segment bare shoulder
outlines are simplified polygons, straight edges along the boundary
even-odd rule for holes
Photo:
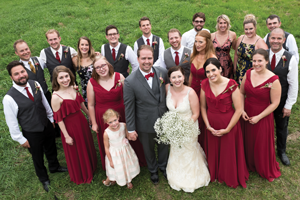
[[[230,38],[236,38],[236,33],[232,31],[229,31]]]

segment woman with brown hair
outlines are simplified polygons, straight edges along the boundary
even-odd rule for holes
[[[63,66],[58,66],[53,71],[52,88],[54,92],[53,93],[51,103],[53,110],[55,120],[58,124],[62,133],[61,136],[63,146],[66,160],[71,181],[75,182],[76,184],[89,183],[93,180],[93,173],[95,172],[97,165],[97,158],[92,135],[87,121],[81,110],[83,110],[88,116],[88,111],[84,104],[84,100],[80,94],[73,87],[75,80],[75,78],[71,70]]]
[[[217,31],[211,34],[211,38],[213,42],[214,47],[216,51],[216,55],[221,64],[223,68],[223,76],[227,77],[228,78],[233,78],[233,63],[230,54],[231,46],[234,50],[235,49],[236,37],[236,33],[232,31],[229,30],[231,26],[230,24],[230,20],[228,16],[224,14],[221,15],[217,17],[217,23],[216,27]]]
[[[252,68],[252,55],[255,50],[259,48],[262,48],[266,50],[268,49],[268,47],[262,38],[256,34],[256,25],[257,23],[254,15],[253,14],[249,14],[245,16],[243,24],[244,28],[245,35],[241,35],[238,39],[236,44],[234,60],[234,74],[236,75],[235,79],[238,84],[241,84],[243,78],[245,74],[248,69]]]
[[[77,46],[77,52],[78,52],[77,56],[73,57],[72,60],[74,66],[80,78],[81,82],[82,91],[82,95],[85,101],[85,105],[87,106],[87,97],[86,90],[89,79],[91,78],[93,66],[93,62],[95,58],[95,52],[92,46],[90,39],[84,36],[80,37]]]
[[[90,118],[92,122],[92,130],[97,133],[98,142],[102,164],[103,169],[105,170],[105,152],[103,140],[103,134],[108,125],[104,123],[102,116],[108,108],[113,109],[120,114],[120,122],[125,122],[125,110],[123,98],[123,88],[124,76],[118,72],[114,72],[113,66],[107,61],[105,57],[101,56],[96,56],[93,65],[94,66],[92,74],[92,78],[89,80],[87,88],[88,105]],[[130,142],[138,157],[141,165],[145,166],[146,161],[145,161],[143,149],[141,144],[138,140],[133,142],[131,140]]]
[[[217,58],[215,54],[215,50],[211,39],[211,35],[208,31],[204,30],[203,30],[199,32],[198,32],[195,37],[195,42],[193,48],[193,52],[191,56],[191,71],[189,79],[189,86],[193,88],[198,96],[198,97],[200,101],[200,97],[201,83],[206,78],[205,74],[205,70],[203,69],[203,65],[208,58]],[[205,142],[204,144],[205,136],[205,125],[200,114],[198,119],[200,131],[201,132],[199,136],[199,142],[203,149],[206,151]]]

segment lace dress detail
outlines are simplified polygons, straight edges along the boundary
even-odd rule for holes
[[[170,153],[167,166],[167,173],[169,185],[174,189],[178,191],[182,189],[186,192],[194,192],[194,190],[204,186],[208,185],[210,181],[210,175],[207,167],[207,163],[205,158],[205,154],[198,141],[197,135],[192,142],[185,143],[179,147],[171,145]],[[170,85],[169,87],[167,97],[167,106],[170,111],[176,112],[184,118],[190,119],[192,115],[192,109],[191,111],[188,95],[191,89],[188,92],[181,103],[175,109],[170,91]],[[198,120],[193,124],[198,127]]]

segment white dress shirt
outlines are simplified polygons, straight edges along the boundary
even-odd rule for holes
[[[145,79],[147,82],[150,88],[152,89],[152,87],[153,77],[149,77],[147,81],[146,77]],[[150,73],[153,73],[153,69],[151,67],[151,71],[148,73],[147,73],[143,71],[139,68],[140,71],[145,78],[145,74],[146,75]]]
[[[180,63],[183,53],[184,48],[182,45],[181,48],[178,50],[174,50],[171,46],[170,48],[172,57],[173,57],[174,62],[175,62],[175,58],[176,54],[175,52],[178,52],[179,59],[179,63]],[[161,58],[159,59],[155,62],[153,66],[158,66],[162,67],[166,69],[166,65],[164,59],[164,53],[163,56],[159,57]],[[169,49],[165,50],[168,51],[168,50]]]
[[[38,60],[40,64],[40,66],[44,71],[44,68],[46,68],[45,62],[39,57],[36,57]],[[28,61],[24,61],[20,59],[20,61],[24,63],[25,67],[30,71],[31,71],[30,66],[28,63]],[[29,60],[32,64],[33,66],[34,64],[34,63],[32,59],[30,57],[30,60]]]
[[[11,136],[13,140],[19,142],[22,146],[27,140],[23,135],[19,128],[18,119],[17,120],[18,110],[18,106],[14,99],[9,95],[6,94],[3,99],[3,108],[7,125],[8,125]],[[44,95],[42,88],[40,86],[40,90],[42,94],[42,102],[46,110],[47,116],[47,117],[51,122],[55,122],[53,120],[53,113],[51,108],[47,100]],[[24,87],[18,85],[13,82],[13,87],[20,92],[25,96],[29,98],[26,91]],[[26,86],[26,88],[27,86],[29,91],[32,95],[33,94],[32,90],[28,82]],[[37,82],[34,82],[39,86],[41,85]]]
[[[139,68],[139,64],[137,60],[137,56],[129,45],[127,45],[125,52],[125,59],[129,61],[132,67],[132,72],[138,69]],[[113,47],[110,45],[109,46],[112,54],[112,50],[113,48],[115,49],[115,53],[117,57],[118,53],[118,52],[121,44],[120,41],[116,47]],[[105,58],[105,54],[104,45],[105,45],[104,43],[101,47],[101,53]],[[118,58],[116,57],[117,58],[115,59],[120,59]]]
[[[290,33],[286,39],[286,45],[289,49],[289,51],[287,51],[294,55],[297,62],[298,64],[299,62],[299,56],[297,44],[295,39],[293,35],[291,34]],[[264,40],[266,43],[267,39],[268,34],[264,37]]]
[[[50,48],[54,56],[55,58],[56,56],[56,52],[58,52],[60,59],[61,61],[62,59],[63,52],[62,49],[62,45],[60,45],[60,47],[57,51],[55,50],[51,47]],[[47,63],[47,59],[46,56],[45,51],[43,48],[40,53],[40,58],[45,62],[43,63]],[[71,56],[71,58],[72,58],[77,55],[77,54],[76,50],[71,47],[69,47],[70,52]]]
[[[287,100],[286,100],[284,108],[291,110],[294,103],[295,104],[296,103],[298,94],[298,65],[294,55],[291,58],[288,69],[289,71],[287,75],[287,81],[289,85],[287,96]],[[279,52],[275,53],[276,61],[276,65],[275,65],[276,67],[282,57],[285,50],[283,47]],[[270,51],[269,58],[270,64],[274,54],[270,48]]]
[[[164,44],[162,39],[160,37],[159,42],[159,54],[158,61],[162,55],[163,57],[163,54],[165,50]],[[152,44],[153,40],[152,42],[153,37],[152,32],[149,38],[146,38],[143,34],[142,37],[143,39],[145,44],[147,45],[147,39],[149,39],[150,46],[152,47]],[[137,56],[137,54],[138,46],[137,41],[135,41],[134,46],[134,51]],[[156,45],[155,48],[157,48]]]
[[[182,35],[181,45],[182,45],[192,50],[193,48],[194,43],[195,41],[195,37],[198,32],[194,29],[194,28],[186,32]],[[205,31],[211,32],[207,29],[203,28],[202,30],[207,30]]]

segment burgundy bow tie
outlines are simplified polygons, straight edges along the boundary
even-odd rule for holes
[[[154,77],[154,73],[152,72],[146,75],[145,74],[145,78],[148,80],[150,77]]]

